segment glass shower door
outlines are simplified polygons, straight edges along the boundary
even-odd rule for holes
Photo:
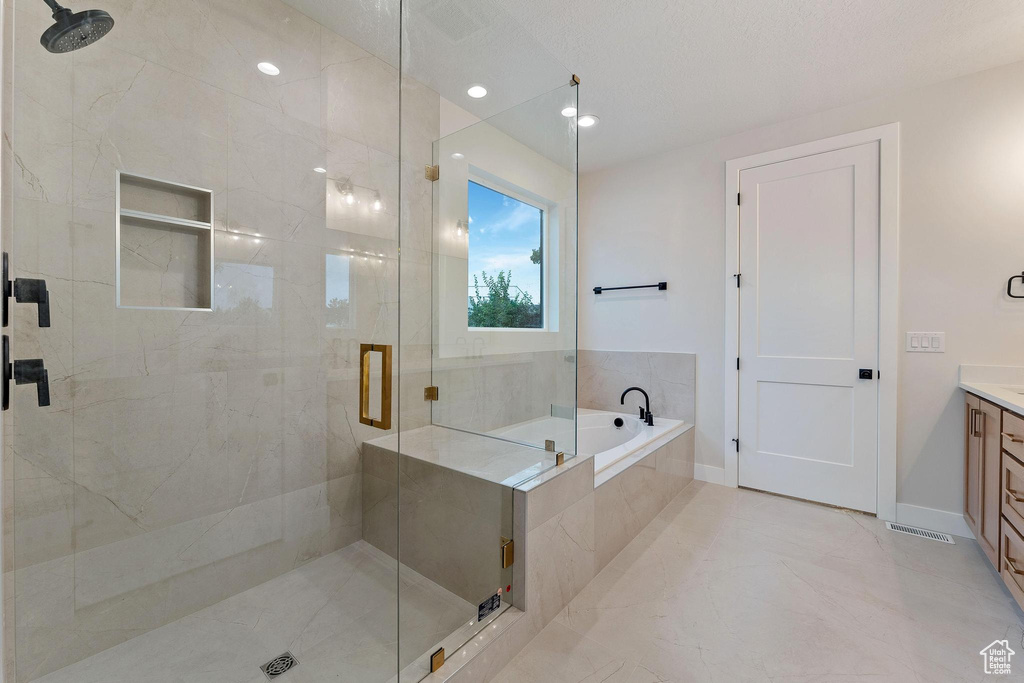
[[[188,680],[247,683],[261,677],[260,667],[296,668],[283,679],[388,681],[398,673],[398,570],[395,558],[367,541],[366,511],[381,488],[397,490],[397,468],[373,470],[375,488],[365,487],[362,444],[398,429],[398,409],[388,430],[381,428],[384,367],[379,353],[361,375],[362,345],[394,348],[393,371],[398,366],[399,7],[344,1],[316,9],[304,1],[104,1],[116,25],[100,41],[71,53],[48,53],[38,38],[54,21],[45,2],[18,0],[7,4],[5,69],[12,85],[5,120],[3,248],[11,253],[11,278],[45,280],[50,325],[40,328],[37,305],[11,302],[11,359],[41,361],[48,374],[48,406],[31,386],[11,384],[11,408],[4,416],[4,571],[7,681],[163,683]],[[395,543],[398,519],[394,514],[374,531]]]

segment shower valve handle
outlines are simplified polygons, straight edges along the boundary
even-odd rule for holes
[[[10,406],[10,382],[13,378],[16,384],[37,384],[37,400],[40,407],[50,406],[50,402],[48,382],[48,375],[42,359],[10,360],[10,339],[8,335],[2,335],[2,384],[0,384],[0,394],[2,394],[2,410],[8,410]]]
[[[13,360],[13,371],[12,376],[16,385],[29,384],[36,384],[38,405],[42,407],[49,406],[50,402],[48,382],[48,374],[42,359]]]
[[[2,278],[0,284],[3,288],[2,297],[2,324],[5,328],[9,322],[9,312],[8,299],[12,297],[19,303],[34,303],[38,305],[38,325],[42,328],[50,328],[50,312],[48,292],[45,280],[38,279],[20,278],[11,281],[9,277],[10,268],[8,252],[2,252]]]
[[[38,325],[42,328],[50,328],[50,311],[48,293],[45,280],[37,279],[18,278],[13,281],[13,296],[18,303],[34,303],[38,305]]]

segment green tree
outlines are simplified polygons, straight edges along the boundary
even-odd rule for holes
[[[530,294],[517,289],[514,295],[510,293],[511,285],[511,272],[499,271],[496,276],[488,275],[484,270],[479,278],[474,274],[474,293],[469,298],[468,323],[470,327],[537,328],[542,326],[541,306],[534,303]],[[481,293],[481,286],[487,289],[485,293]]]
[[[328,302],[325,314],[325,318],[327,326],[345,328],[350,326],[350,304],[348,299],[343,299],[333,298]]]

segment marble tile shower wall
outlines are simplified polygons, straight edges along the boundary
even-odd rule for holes
[[[416,83],[403,83],[407,111],[399,169],[398,71],[277,0],[105,0],[118,25],[109,38],[73,55],[51,55],[37,41],[50,18],[43,3],[20,0],[5,7],[13,36],[12,124],[4,152],[15,228],[8,235],[16,276],[46,278],[50,292],[52,328],[37,329],[32,306],[16,308],[13,328],[15,357],[43,357],[49,369],[52,405],[41,410],[20,387],[7,423],[5,557],[9,605],[5,643],[19,683],[31,680],[248,588],[361,538],[360,444],[382,432],[359,424],[356,404],[359,342],[398,343],[397,234],[422,241],[422,269],[429,276],[430,186],[421,176],[438,128],[438,95]],[[213,189],[215,200],[216,285],[213,312],[127,310],[114,307],[114,186],[116,169]],[[430,306],[403,310],[403,320],[429,363]],[[167,269],[172,265],[163,239],[134,245],[135,255]],[[427,406],[410,403],[401,413],[411,426],[428,422]],[[282,75],[270,80],[254,68],[271,54]],[[351,180],[358,203],[345,204],[334,180]],[[398,225],[400,172],[405,220]],[[369,208],[377,191],[384,207],[378,213]]]

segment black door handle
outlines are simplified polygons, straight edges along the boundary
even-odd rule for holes
[[[869,380],[874,379],[874,371],[871,369],[859,369],[859,379],[864,380]]]

